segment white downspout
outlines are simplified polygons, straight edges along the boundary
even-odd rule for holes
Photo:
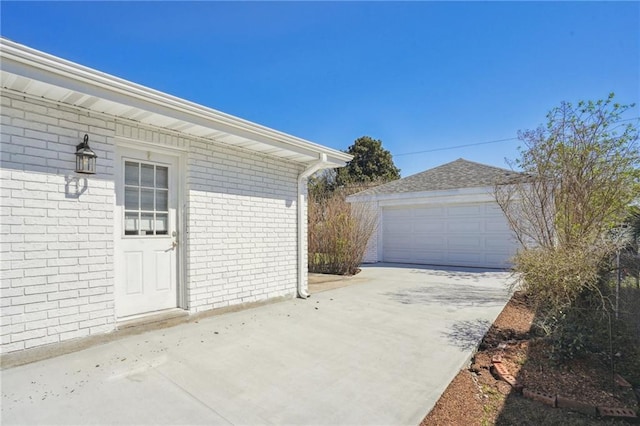
[[[309,297],[304,281],[305,270],[308,266],[303,260],[305,257],[305,251],[307,248],[303,242],[305,239],[305,223],[307,218],[304,213],[306,186],[308,177],[325,166],[327,162],[327,158],[326,154],[322,153],[319,159],[307,167],[298,177],[297,186],[298,190],[297,211],[297,264],[298,268],[297,279],[297,296],[305,299]]]

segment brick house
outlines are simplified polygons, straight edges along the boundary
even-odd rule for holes
[[[114,331],[122,322],[158,312],[178,311],[187,314],[281,297],[306,296],[306,178],[316,170],[343,166],[351,156],[52,56],[0,38],[1,127],[1,316],[2,354]],[[97,154],[95,174],[76,173],[76,149],[87,134],[90,149]]]

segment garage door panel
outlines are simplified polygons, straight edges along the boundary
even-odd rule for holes
[[[437,237],[433,238],[424,239],[417,244],[415,246],[416,251],[425,251],[423,250],[432,251],[436,251],[442,250],[446,243],[444,237]]]
[[[462,233],[466,234],[471,232],[476,233],[482,231],[482,223],[477,222],[469,220],[470,221],[457,221],[451,222],[446,224],[446,230],[450,233]]]
[[[466,236],[462,237],[454,236],[450,236],[448,239],[448,248],[451,249],[462,250],[466,251],[473,250],[481,250],[483,247],[483,243],[482,238],[475,236]]]
[[[400,208],[387,208],[383,210],[382,244],[383,260],[391,262],[460,266],[495,267],[499,268],[508,266],[508,261],[517,247],[502,211],[493,203],[443,205],[433,206],[404,206]]]
[[[412,233],[425,233],[429,234],[442,232],[441,223],[438,221],[422,221],[416,220],[414,223],[409,225],[412,229]]]
[[[406,250],[407,252],[425,250],[439,250],[445,247],[446,242],[444,236],[426,236],[423,238],[413,238],[415,241],[409,241],[416,235],[409,236],[405,238],[397,235],[388,235],[385,244],[385,248],[392,250]]]
[[[474,252],[452,252],[448,255],[450,262],[463,263],[467,266],[482,266],[484,262],[484,255],[480,253]]]
[[[412,210],[414,211],[413,217],[418,218],[430,219],[433,218],[442,218],[446,217],[446,210],[443,208],[416,208]]]
[[[410,211],[406,210],[394,209],[385,209],[384,212],[385,217],[391,219],[407,219],[412,217],[413,215]]]
[[[485,238],[485,247],[492,251],[498,251],[502,250],[504,252],[510,252],[513,245],[511,235],[507,234],[504,234],[496,236],[489,236]]]
[[[485,221],[486,230],[490,232],[499,232],[510,233],[510,229],[506,220],[499,220],[495,218],[490,218]]]
[[[483,207],[476,205],[460,205],[458,206],[452,206],[447,208],[447,216],[455,217],[458,216],[469,217],[478,216],[483,214]]]
[[[413,257],[413,262],[416,263],[421,264],[433,262],[433,263],[440,262],[445,262],[445,254],[441,251],[417,251],[419,252],[414,252]]]
[[[402,250],[411,251],[411,248],[412,244],[408,244],[407,245],[406,240],[397,238],[389,237],[389,240],[385,246],[389,253],[396,250]]]
[[[422,258],[427,258],[431,255],[426,253],[421,254],[414,251],[408,250],[391,250],[387,257],[389,262],[408,263],[423,263]]]
[[[490,253],[485,256],[486,263],[496,265],[495,267],[499,267],[506,268],[510,266],[510,260],[513,254],[505,252],[506,253]]]
[[[403,220],[398,222],[391,222],[385,223],[385,230],[390,234],[402,234],[411,235],[413,228],[410,220]]]

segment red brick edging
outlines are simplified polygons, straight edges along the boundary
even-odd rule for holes
[[[511,375],[505,365],[502,364],[502,355],[494,355],[492,358],[492,370],[500,379],[510,384],[512,388],[525,397],[529,399],[535,400],[551,407],[564,408],[594,416],[632,420],[638,420],[635,410],[624,408],[602,407],[579,401],[560,395],[552,395],[523,387],[512,374]],[[621,376],[617,375],[616,380],[621,386],[628,383]]]

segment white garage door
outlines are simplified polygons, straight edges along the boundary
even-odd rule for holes
[[[410,263],[438,265],[501,268],[509,266],[509,259],[515,252],[517,245],[500,208],[494,203],[481,203],[477,204],[458,204],[434,206],[388,207],[383,209],[383,260],[387,262]]]

